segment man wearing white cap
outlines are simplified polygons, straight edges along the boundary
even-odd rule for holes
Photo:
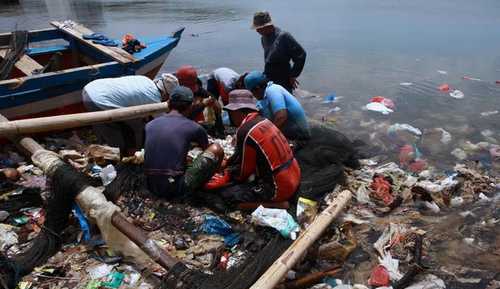
[[[145,76],[137,75],[126,76],[117,78],[106,78],[94,80],[86,85],[83,89],[82,93],[83,103],[87,111],[98,111],[164,102],[168,100],[170,94],[179,83],[176,77],[171,74],[162,74],[161,77],[153,81]],[[134,119],[125,121],[106,124],[101,124],[93,126],[94,131],[99,138],[108,145],[120,148],[122,154],[129,154],[142,147],[144,136],[144,127],[145,123],[143,119]]]

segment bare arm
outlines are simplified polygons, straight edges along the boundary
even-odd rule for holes
[[[286,108],[281,110],[277,111],[274,115],[273,123],[279,128],[281,129],[283,127],[287,120],[288,116]]]

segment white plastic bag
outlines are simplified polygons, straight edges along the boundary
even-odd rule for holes
[[[101,179],[104,186],[106,186],[109,184],[116,178],[117,174],[117,173],[113,165],[109,164],[104,168],[102,170],[99,174]]]
[[[375,102],[369,102],[365,107],[366,110],[368,110],[382,113],[383,115],[387,115],[393,112],[395,112],[391,109],[386,107],[383,103]]]
[[[264,208],[263,206],[259,206],[252,214],[252,221],[257,224],[262,226],[266,226],[274,228],[280,232],[282,236],[295,240],[299,231],[299,226],[292,217],[286,210],[282,209],[274,209]]]

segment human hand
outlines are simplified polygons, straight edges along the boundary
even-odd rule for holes
[[[205,106],[208,107],[213,106],[215,102],[215,99],[214,98],[210,96],[210,97],[203,99],[203,101],[202,101]]]
[[[294,90],[295,89],[296,89],[300,83],[298,81],[295,77],[290,77],[289,80],[290,84]]]

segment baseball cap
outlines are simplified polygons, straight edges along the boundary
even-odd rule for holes
[[[193,93],[190,88],[183,86],[178,86],[173,89],[173,90],[170,96],[170,101],[175,102],[187,102],[191,103],[193,100]]]
[[[244,81],[244,82],[246,89],[251,90],[252,90],[260,84],[266,79],[266,77],[262,72],[258,71],[252,71],[245,76]]]

